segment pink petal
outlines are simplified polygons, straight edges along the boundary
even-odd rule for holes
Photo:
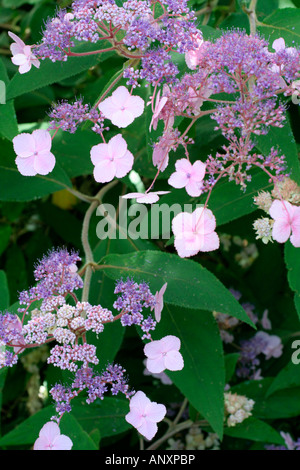
[[[139,411],[143,414],[146,406],[151,403],[150,399],[146,396],[144,392],[140,391],[139,391],[135,393],[135,395],[131,398],[130,403],[130,409],[135,409]]]
[[[73,443],[71,439],[67,436],[65,435],[61,435],[54,439],[52,450],[71,450]]]
[[[116,175],[116,165],[114,161],[106,160],[104,160],[100,162],[95,166],[93,174],[96,181],[102,183],[108,182],[113,180],[113,179]]]
[[[123,106],[126,106],[127,102],[130,98],[130,94],[128,90],[125,86],[119,86],[112,94],[112,100],[118,107],[119,108]]]
[[[41,437],[39,437],[35,442],[33,448],[33,450],[50,450],[49,446],[49,442],[47,438],[43,436]]]
[[[141,412],[140,412],[135,409],[133,409],[125,416],[125,420],[134,427],[136,428],[140,427],[143,423],[144,419],[142,416]]]
[[[131,124],[134,120],[134,116],[132,112],[131,111],[126,109],[122,110],[118,109],[111,117],[111,122],[115,125],[120,128],[124,128]]]
[[[206,166],[202,161],[199,160],[195,161],[192,167],[192,178],[198,181],[202,181],[204,178],[205,174]]]
[[[188,159],[184,158],[176,161],[175,166],[177,172],[192,173],[192,169],[193,167],[191,163]]]
[[[147,418],[153,422],[158,422],[163,420],[166,414],[166,408],[163,404],[159,404],[155,402],[151,402],[146,408]]]
[[[151,359],[156,358],[162,355],[163,349],[162,345],[161,340],[155,340],[157,341],[152,341],[148,343],[144,346],[144,352],[146,356],[147,357]]]
[[[163,338],[160,340],[163,346],[163,352],[167,352],[173,350],[179,351],[180,347],[181,347],[181,343],[179,338],[173,335],[167,335],[167,336]]]
[[[108,144],[104,143],[100,143],[100,144],[93,146],[91,149],[90,156],[91,154],[91,160],[94,165],[97,165],[104,160],[110,160],[111,157],[112,159],[112,154],[111,149]]]
[[[169,352],[168,352],[166,356],[165,357],[165,368],[171,371],[178,371],[183,369],[184,365],[184,363],[182,355],[177,351],[173,350]]]
[[[41,153],[40,153],[35,157],[34,164],[34,168],[38,174],[45,175],[49,174],[54,169],[56,161],[55,156],[50,152],[45,152]]]
[[[143,435],[146,439],[150,440],[154,437],[157,432],[158,428],[156,424],[150,421],[145,419],[142,425],[138,428],[138,432]]]
[[[15,44],[18,44],[20,48],[21,48],[25,47],[25,43],[15,34],[12,32],[8,31],[8,34],[11,38],[12,39],[17,43]]]
[[[53,441],[56,437],[60,435],[60,430],[58,424],[52,421],[48,422],[41,428],[39,435],[40,437],[44,437],[48,439],[49,442],[53,442]]]
[[[130,110],[134,116],[136,118],[142,115],[144,111],[145,103],[144,105],[144,100],[140,97],[136,95],[131,95],[130,100]]]
[[[280,243],[285,243],[289,238],[291,234],[291,226],[289,222],[285,220],[281,219],[277,220],[275,220],[272,231],[272,238],[276,241]]]
[[[277,39],[273,42],[272,47],[276,52],[280,52],[278,51],[285,49],[285,40],[282,38],[278,38],[280,39]]]
[[[160,373],[164,371],[166,367],[165,366],[165,360],[164,356],[161,355],[155,358],[148,358],[146,362],[146,366],[150,373]]]
[[[127,151],[127,144],[125,140],[122,136],[121,134],[117,134],[117,135],[110,139],[109,143],[108,144],[111,150],[111,155],[115,158],[123,158]]]
[[[31,156],[34,154],[35,150],[35,141],[31,134],[27,133],[23,133],[18,135],[12,140],[13,144],[14,150],[17,155],[22,158],[26,158]]]
[[[112,116],[119,110],[119,106],[113,101],[111,97],[108,98],[103,101],[103,102],[98,105],[99,110],[101,111],[106,118],[111,119]]]
[[[20,66],[28,63],[28,58],[22,53],[21,53],[14,55],[11,59],[12,63],[15,65]]]
[[[173,187],[177,189],[179,189],[185,187],[189,180],[185,172],[179,171],[177,171],[173,173],[168,180],[168,184]]]
[[[50,152],[52,144],[52,140],[49,131],[40,129],[33,131],[32,136],[33,137],[35,141],[36,151],[39,152],[43,151],[48,152]]]
[[[201,248],[201,251],[206,252],[213,251],[219,248],[220,244],[220,241],[218,236],[216,232],[212,232],[208,234],[206,234],[204,235],[204,239],[203,244]]]
[[[174,244],[175,247],[179,256],[183,258],[190,257],[195,255],[200,251],[202,244],[201,240],[198,235],[194,235],[192,239],[190,236],[185,238],[185,234],[183,234],[183,236],[179,238],[175,237]]]
[[[296,226],[294,226],[292,230],[292,234],[290,238],[290,240],[293,246],[296,247],[300,247],[300,226],[298,225]]]
[[[18,168],[18,171],[24,176],[34,176],[38,173],[37,172],[34,167],[35,156],[30,156],[32,157],[25,158],[17,157],[15,161],[16,164]]]
[[[185,212],[183,212],[178,214],[173,218],[172,225],[172,230],[175,236],[179,236],[184,232],[192,232],[193,228],[193,219],[192,214]]]
[[[19,44],[13,43],[10,45],[10,49],[11,51],[13,56],[17,55],[18,54],[23,54],[23,47],[25,46],[20,46]]]
[[[31,68],[31,64],[29,60],[28,62],[27,62],[19,67],[19,73],[22,74],[29,72]]]
[[[123,177],[130,172],[133,166],[134,160],[134,158],[131,152],[127,151],[123,157],[116,160],[116,176],[117,178],[121,178]]]
[[[189,178],[187,183],[185,187],[188,194],[189,195],[192,197],[197,197],[201,195],[203,186],[202,182],[200,182],[196,181],[191,178]]]
[[[273,219],[277,220],[280,219],[288,221],[291,220],[294,214],[294,206],[287,201],[274,200],[270,208],[269,213]]]

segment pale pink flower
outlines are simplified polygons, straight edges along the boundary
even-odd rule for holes
[[[114,91],[110,97],[106,99],[98,105],[99,110],[101,111],[106,118],[110,119],[112,123],[120,128],[124,128],[131,124],[134,120],[136,118],[142,115],[144,110],[144,102],[142,98],[138,96],[131,95],[125,86],[120,86]]]
[[[165,283],[160,290],[156,292],[155,297],[155,305],[151,310],[155,309],[154,310],[155,316],[156,321],[159,322],[161,319],[161,313],[163,309],[163,296],[165,292],[167,287],[167,283]]]
[[[297,49],[292,47],[286,48],[285,41],[283,38],[278,38],[273,42],[272,47],[276,52],[277,53],[283,50],[284,50],[288,53],[287,54],[291,56],[297,54]],[[284,66],[279,67],[281,66],[274,64],[273,64],[271,68],[271,70],[275,73],[281,73],[284,67]],[[280,79],[280,86],[284,89],[287,85],[285,81],[281,76]]]
[[[8,34],[15,42],[11,44],[10,49],[13,55],[12,60],[13,64],[19,66],[19,74],[23,74],[29,71],[33,65],[38,69],[40,65],[40,62],[32,52],[31,50],[31,46],[27,46],[18,36],[11,32],[8,32]]]
[[[271,358],[272,357],[277,358],[281,356],[282,354],[283,344],[282,346],[281,338],[275,335],[270,335],[265,332],[261,331],[257,333],[256,333],[255,337],[257,337],[261,339],[266,343],[261,352],[265,355],[267,360]]]
[[[163,405],[155,402],[151,402],[149,398],[141,391],[137,391],[130,401],[130,412],[125,416],[125,420],[134,427],[138,430],[138,432],[149,440],[151,440],[155,435],[158,429],[158,428],[156,423],[162,421],[166,414],[166,407]]]
[[[143,370],[143,375],[147,376],[151,376],[159,380],[165,385],[172,385],[173,383],[169,377],[164,372],[158,373],[151,373],[145,366],[144,372]],[[143,363],[146,367],[147,358],[143,362]]]
[[[183,357],[179,351],[181,343],[178,337],[172,335],[168,335],[160,340],[152,341],[146,344],[144,348],[144,352],[147,359],[146,366],[148,370],[152,373],[158,373],[162,372],[166,369],[173,371],[183,370],[184,364]]]
[[[176,171],[169,177],[168,183],[175,188],[181,188],[185,187],[188,194],[193,197],[198,197],[202,193],[203,181],[205,174],[206,165],[198,159],[193,165],[188,159],[182,158],[184,159],[177,160],[175,164]]]
[[[280,243],[284,243],[290,238],[292,245],[296,247],[300,247],[300,207],[293,205],[287,201],[274,200],[269,211],[271,216],[275,221],[273,225],[272,234],[272,238]]]
[[[131,152],[128,151],[126,142],[120,133],[112,138],[108,143],[101,143],[91,148],[91,158],[92,162],[95,166],[93,174],[96,181],[102,183],[112,181],[114,177],[121,178],[125,176],[132,168],[134,162],[134,158]]]
[[[198,33],[193,35],[194,40],[195,39],[197,43],[197,47],[194,49],[190,50],[185,53],[185,60],[187,65],[191,70],[195,70],[196,68],[199,64],[203,55],[205,47],[204,45],[204,41],[201,34],[199,33]]]
[[[20,134],[13,139],[13,146],[17,157],[15,161],[20,173],[25,176],[35,176],[36,174],[45,175],[51,172],[55,165],[55,156],[50,152],[52,144],[51,134],[46,130],[39,129],[32,132],[32,134],[26,133]]]
[[[172,228],[175,238],[174,245],[180,257],[188,257],[196,255],[200,251],[206,252],[218,249],[220,244],[218,235],[215,231],[216,225],[216,220],[211,210],[204,208],[198,208],[192,213],[183,212],[174,217],[172,224]]]
[[[156,97],[155,106],[151,122],[149,128],[149,130],[150,132],[153,125],[153,129],[156,131],[159,118],[159,116],[163,108],[168,100],[168,98],[164,96],[160,99],[160,90],[159,90]]]
[[[127,199],[136,199],[137,204],[138,203],[145,203],[152,204],[158,201],[160,195],[168,194],[170,192],[168,191],[158,191],[154,192],[144,193],[137,192],[129,193],[125,195],[122,196],[122,198]]]
[[[169,146],[159,142],[154,146],[152,158],[153,164],[156,167],[162,172],[165,170],[168,165],[169,159]]]
[[[35,441],[34,445],[33,450],[71,450],[73,445],[72,441],[68,436],[60,434],[60,430],[58,424],[54,422],[50,421],[45,424],[40,431],[38,439]]]
[[[15,315],[12,317],[7,318],[4,322],[5,330],[9,332],[13,331],[17,332],[15,339],[11,341],[11,344],[13,344],[13,349],[15,354],[19,354],[23,352],[25,350],[26,344],[22,331],[22,323],[20,319],[17,315]]]

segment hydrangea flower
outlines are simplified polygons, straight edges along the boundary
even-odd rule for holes
[[[159,116],[168,99],[166,96],[162,96],[161,100],[160,97],[160,90],[159,90],[156,97],[155,106],[151,122],[149,128],[149,130],[150,132],[153,125],[153,129],[156,131],[159,118]]]
[[[199,33],[193,35],[194,39],[197,43],[197,47],[194,49],[190,50],[185,53],[185,60],[187,65],[191,70],[195,70],[198,65],[199,65],[201,58],[203,55],[203,49],[204,49],[203,45],[204,41],[201,34]]]
[[[274,200],[269,211],[271,217],[275,220],[272,231],[272,235],[273,239],[280,243],[284,243],[290,238],[292,245],[296,247],[300,247],[300,207],[293,205],[287,201]]]
[[[101,111],[106,118],[110,119],[113,124],[120,128],[125,128],[133,122],[135,118],[141,116],[144,110],[144,102],[142,98],[138,96],[131,95],[125,86],[120,86],[112,93],[111,97],[106,99],[98,105],[99,110]]]
[[[164,304],[163,303],[163,296],[165,292],[167,287],[167,283],[165,283],[160,290],[156,292],[155,297],[155,305],[151,310],[155,309],[154,310],[155,318],[158,323],[161,319],[161,313],[163,309]]]
[[[127,144],[120,133],[112,138],[108,143],[101,143],[91,148],[91,158],[92,162],[95,166],[93,174],[96,181],[102,183],[112,181],[114,177],[121,178],[125,176],[132,168],[134,162],[134,158],[131,152],[127,148]]]
[[[58,424],[54,422],[50,421],[45,424],[40,431],[38,439],[35,441],[34,445],[33,450],[71,450],[73,443],[71,439],[67,436],[61,434]]]
[[[218,249],[220,243],[218,235],[215,231],[216,225],[216,220],[213,214],[209,209],[203,208],[198,208],[192,213],[183,212],[174,217],[172,224],[172,228],[175,238],[174,245],[180,257],[188,257],[196,255],[200,251],[206,252]]]
[[[154,203],[158,201],[160,195],[168,194],[170,192],[168,191],[157,191],[155,192],[143,193],[137,192],[129,193],[123,196],[122,197],[126,199],[136,199],[137,204],[138,203],[146,203],[150,204]]]
[[[169,177],[168,183],[175,188],[181,188],[185,187],[188,194],[192,197],[198,197],[202,192],[203,182],[202,184],[204,178],[206,165],[198,159],[193,165],[188,159],[182,158],[184,159],[177,160],[175,164],[176,171]]]
[[[168,335],[160,340],[150,342],[146,344],[144,348],[144,352],[147,358],[146,366],[148,370],[152,373],[158,373],[162,372],[166,369],[173,371],[183,370],[184,364],[183,357],[179,351],[181,343],[178,337],[172,335]]]
[[[277,358],[281,356],[282,354],[283,344],[282,346],[281,338],[275,335],[270,335],[265,332],[261,331],[257,333],[256,333],[255,337],[261,339],[263,342],[263,346],[261,352],[265,355],[267,360],[271,358],[272,357]]]
[[[26,133],[20,134],[13,139],[13,144],[14,150],[17,155],[16,162],[19,172],[25,176],[34,176],[37,174],[46,175],[52,171],[55,165],[55,156],[50,152],[52,144],[51,134],[47,130],[37,129],[32,134]]]
[[[158,429],[156,422],[161,422],[166,414],[166,407],[163,405],[155,402],[151,402],[149,398],[142,391],[138,391],[130,400],[130,411],[125,417],[126,421],[138,430],[138,432],[149,440],[151,440],[155,435]]]
[[[19,73],[22,74],[29,72],[33,64],[38,69],[40,65],[40,62],[32,52],[31,50],[31,46],[27,46],[18,36],[11,32],[8,32],[8,34],[15,42],[11,44],[10,49],[13,55],[12,60],[11,58],[13,64],[19,66]]]

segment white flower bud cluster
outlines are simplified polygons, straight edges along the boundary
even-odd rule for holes
[[[185,450],[219,450],[220,441],[219,443],[217,434],[212,433],[208,433],[206,437],[200,427],[196,426],[192,426],[186,436],[186,441]]]
[[[250,416],[253,414],[251,412],[255,403],[252,399],[248,399],[247,397],[235,394],[229,392],[224,394],[225,404],[225,412],[229,415],[227,418],[227,426],[232,427],[239,423],[241,423]]]
[[[253,224],[254,229],[256,232],[256,239],[261,239],[264,244],[266,244],[271,241],[272,243],[273,241],[272,234],[272,230],[274,222],[274,220],[266,217],[262,218],[260,218],[256,220]]]
[[[268,213],[273,201],[272,197],[270,193],[265,191],[261,191],[255,198],[254,196],[254,202],[258,207],[260,209]]]

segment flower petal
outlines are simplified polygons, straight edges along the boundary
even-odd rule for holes
[[[116,175],[116,166],[115,162],[108,160],[104,160],[102,161],[101,161],[95,166],[93,174],[96,181],[102,183],[108,182],[113,180],[113,179]]]
[[[50,152],[44,152],[35,156],[34,164],[34,168],[38,174],[45,175],[49,174],[54,169],[56,161],[55,156]]]
[[[34,167],[34,163],[35,157],[33,156],[26,158],[22,158],[18,156],[15,161],[16,164],[18,168],[18,171],[24,176],[34,176],[38,173],[37,172]]]
[[[18,135],[13,139],[13,144],[14,150],[17,155],[22,158],[26,158],[31,156],[34,154],[35,150],[35,141],[31,134],[27,133],[23,133]]]

